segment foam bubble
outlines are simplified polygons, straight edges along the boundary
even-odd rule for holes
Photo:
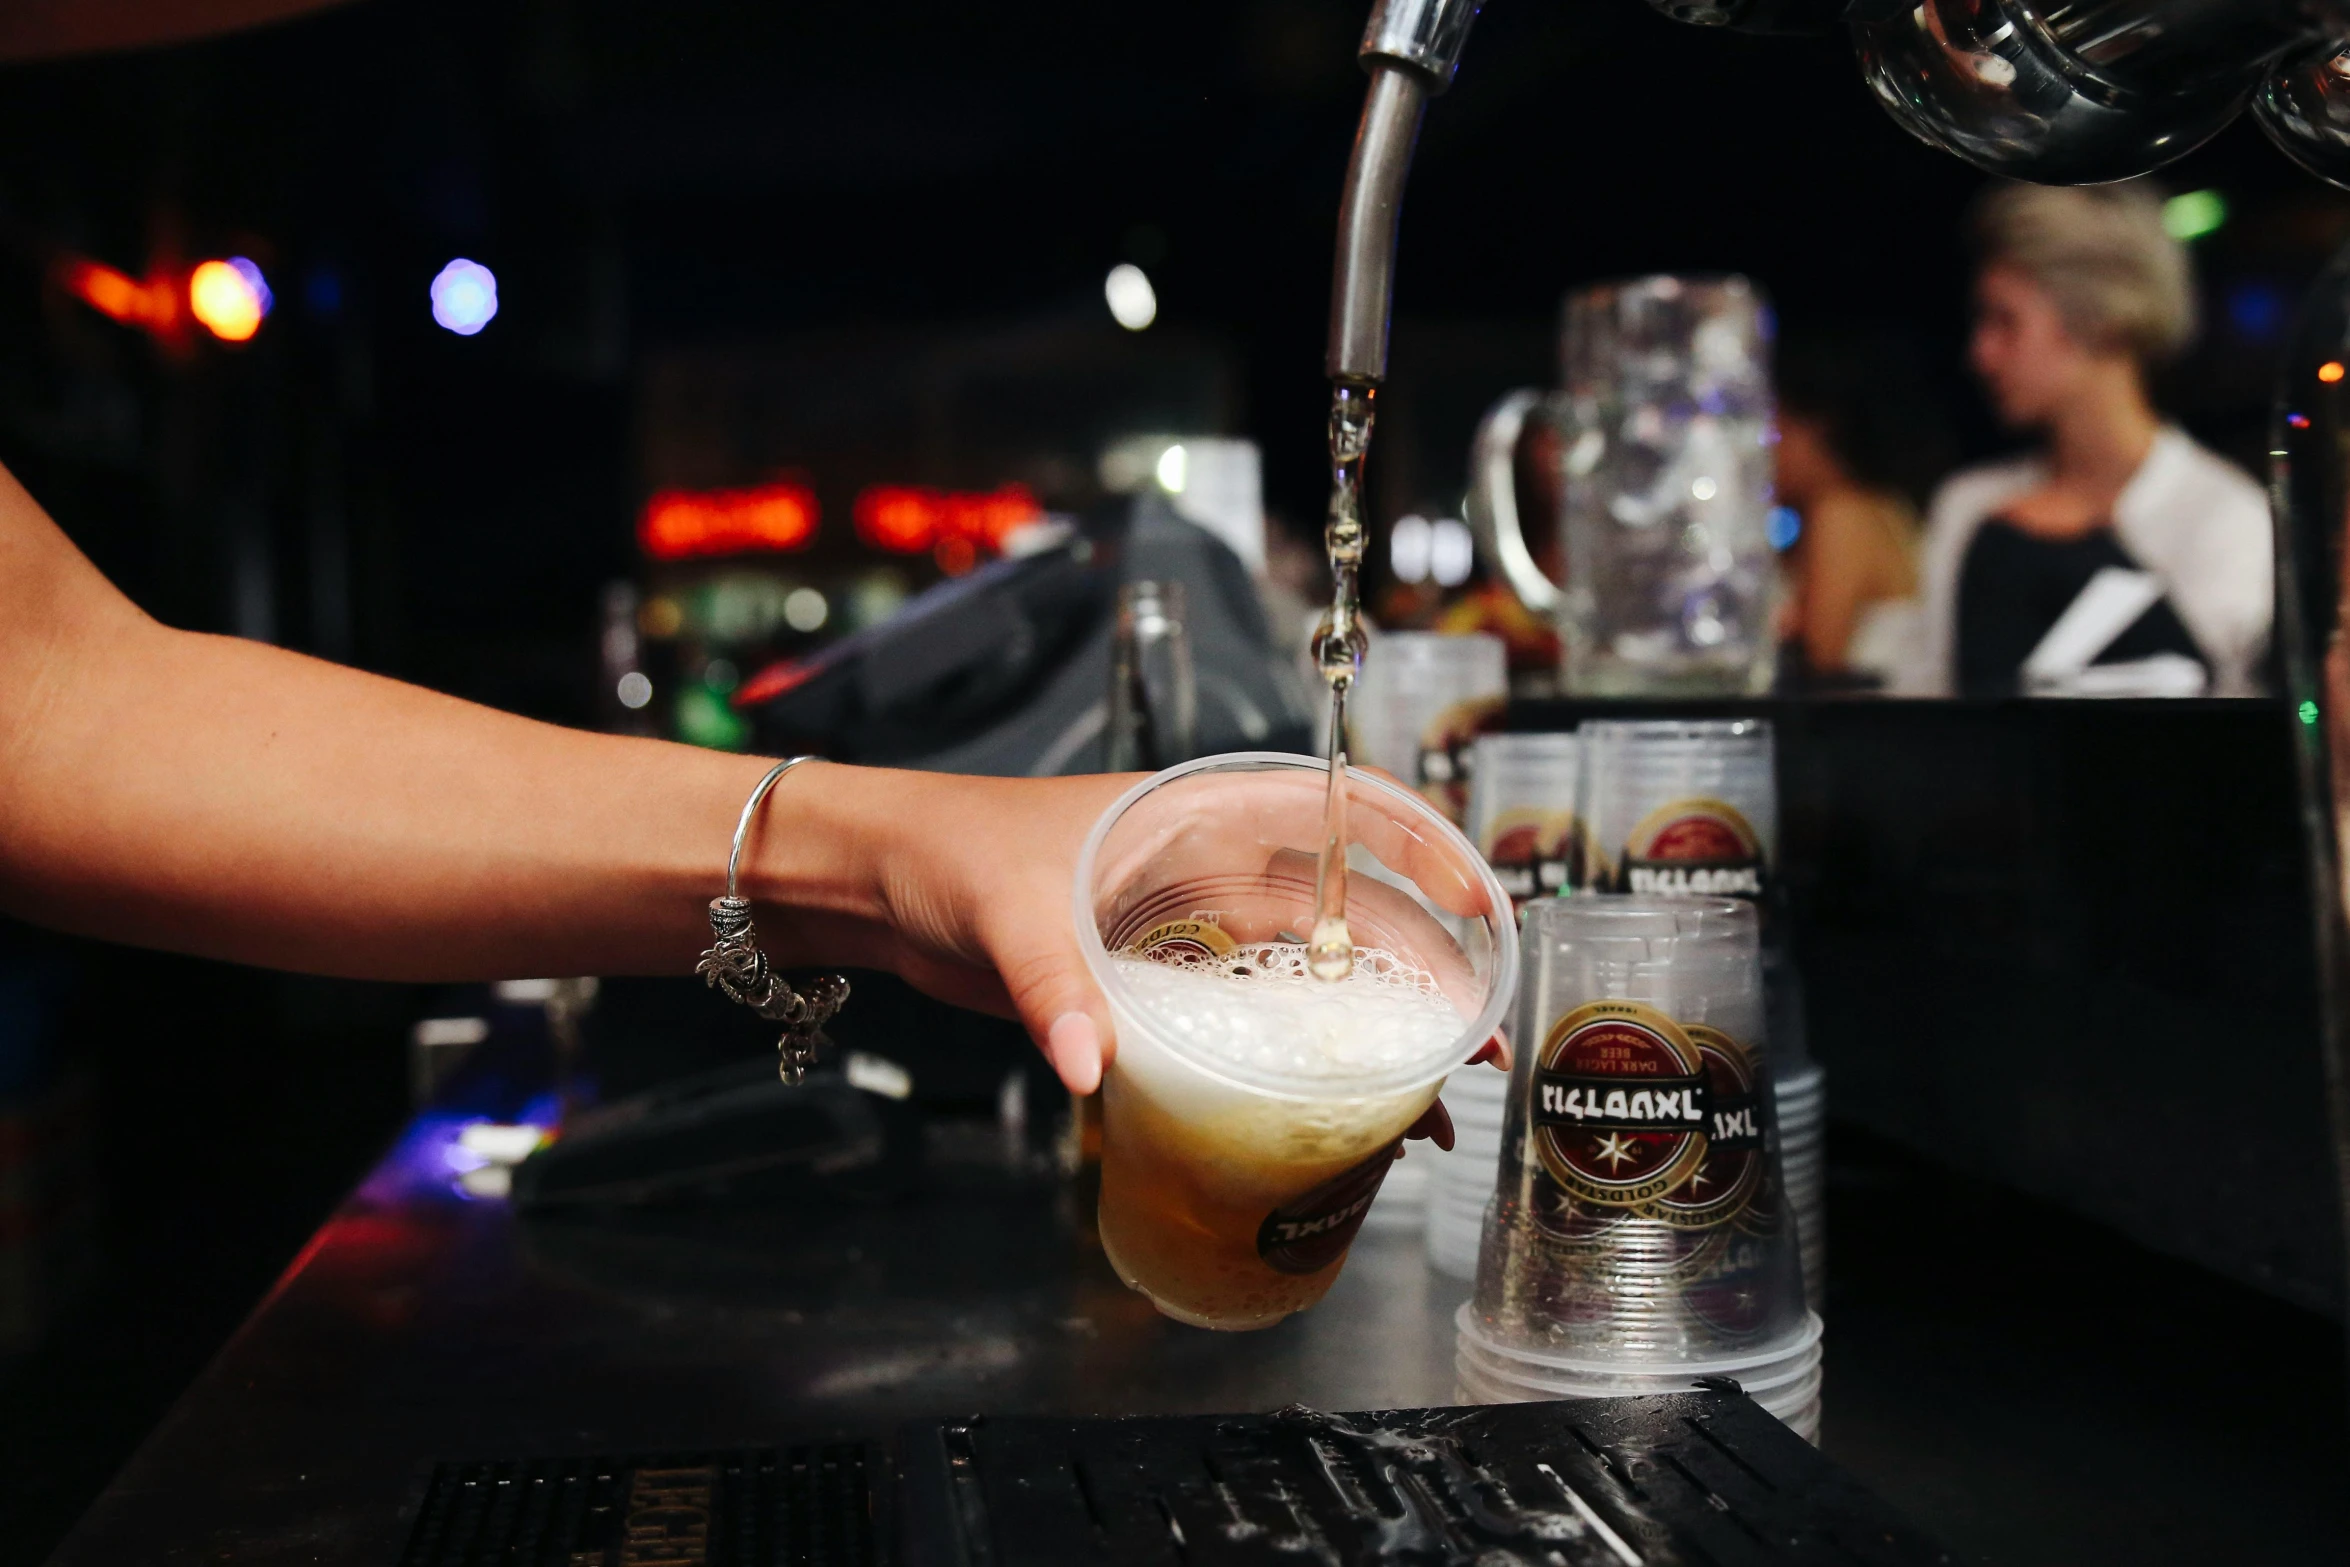
[[[1443,994],[1433,975],[1380,948],[1358,948],[1352,973],[1336,983],[1312,977],[1303,944],[1248,945],[1217,956],[1181,949],[1164,949],[1149,957],[1120,954],[1112,958],[1127,1004],[1202,1058],[1251,1072],[1314,1079],[1366,1078],[1428,1062],[1460,1039],[1467,1021]]]

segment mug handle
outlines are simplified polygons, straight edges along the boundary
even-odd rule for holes
[[[1544,615],[1556,611],[1563,592],[1538,566],[1524,540],[1515,494],[1514,457],[1527,417],[1542,405],[1546,394],[1527,387],[1506,393],[1484,415],[1472,443],[1469,492],[1464,510],[1479,547],[1499,566],[1511,589],[1530,610]]]

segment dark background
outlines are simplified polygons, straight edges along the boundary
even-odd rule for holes
[[[645,492],[645,386],[654,366],[817,335],[1094,334],[1102,354],[1207,356],[1223,368],[1222,418],[1263,447],[1270,509],[1293,521],[1319,512],[1322,330],[1337,189],[1362,92],[1352,53],[1363,7],[1345,0],[1197,0],[1175,9],[1050,0],[1024,6],[592,0],[378,0],[205,45],[0,69],[0,456],[127,593],[171,624],[259,636],[559,721],[591,722],[598,591],[635,568],[629,528]],[[1557,297],[1576,282],[1650,270],[1738,269],[1765,284],[1791,332],[1857,326],[1905,337],[1938,373],[1965,451],[1997,440],[1959,376],[1966,278],[1959,223],[1978,176],[1905,138],[1866,98],[1842,43],[1716,36],[1666,23],[1635,0],[1495,0],[1424,134],[1404,223],[1389,434],[1371,483],[1380,516],[1448,500],[1475,413],[1496,393],[1547,373]],[[426,999],[401,989],[279,977],[0,928],[0,995],[27,1083],[90,1084],[99,1241],[45,1337],[0,1364],[0,1562],[37,1560],[377,1150],[406,1108],[401,1041]],[[2191,428],[2249,463],[2258,459],[2270,364],[2294,299],[2349,227],[2340,197],[2301,179],[2243,123],[2163,176],[2172,189],[2220,188],[2236,216],[2202,246],[2213,331],[2170,390]],[[241,252],[269,271],[279,308],[253,344],[171,357],[44,282],[61,246],[139,274],[153,261]],[[460,253],[498,271],[502,314],[471,340],[431,323],[425,284]],[[1106,320],[1100,278],[1121,259],[1150,270],[1162,319],[1131,339]]]

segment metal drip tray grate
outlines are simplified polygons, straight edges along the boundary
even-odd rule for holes
[[[880,1471],[875,1455],[856,1443],[643,1455],[440,1464],[433,1474],[402,1560],[403,1567],[843,1567],[869,1567],[877,1559],[871,1481]]]
[[[1545,1567],[1746,1567],[1751,1564],[1923,1567],[1952,1560],[1749,1399],[1724,1392],[1665,1397],[1329,1415],[1299,1408],[1261,1416],[1097,1420],[983,1419],[911,1428],[904,1433],[898,1530],[906,1567],[1063,1567],[1063,1563],[1209,1567],[1213,1564],[1541,1564]]]

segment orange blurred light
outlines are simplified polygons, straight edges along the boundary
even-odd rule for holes
[[[2320,381],[2329,384],[2341,382],[2344,378],[2346,373],[2344,364],[2338,361],[2329,361],[2318,368],[2317,375]]]
[[[264,315],[264,304],[250,281],[227,261],[213,260],[200,263],[188,277],[189,308],[194,317],[217,337],[227,342],[243,342],[252,338],[259,329]]]
[[[638,526],[639,545],[655,560],[673,560],[756,551],[786,551],[807,547],[816,537],[819,513],[814,492],[800,484],[779,483],[742,490],[701,492],[669,491],[657,493],[647,502]]]
[[[161,333],[170,331],[179,321],[178,291],[165,281],[140,282],[115,269],[84,258],[68,257],[59,264],[58,276],[65,289],[114,321]]]
[[[960,537],[947,537],[939,541],[933,552],[934,559],[944,573],[951,576],[960,575],[970,570],[976,562],[976,547],[970,540]]]
[[[949,543],[963,547],[936,555],[942,567],[954,573],[969,569],[979,548],[998,553],[1012,533],[1043,518],[1043,509],[1024,485],[1010,484],[991,492],[943,492],[920,487],[872,486],[860,493],[854,506],[857,536],[868,545],[899,553],[943,551]],[[949,565],[950,557],[962,564]]]

